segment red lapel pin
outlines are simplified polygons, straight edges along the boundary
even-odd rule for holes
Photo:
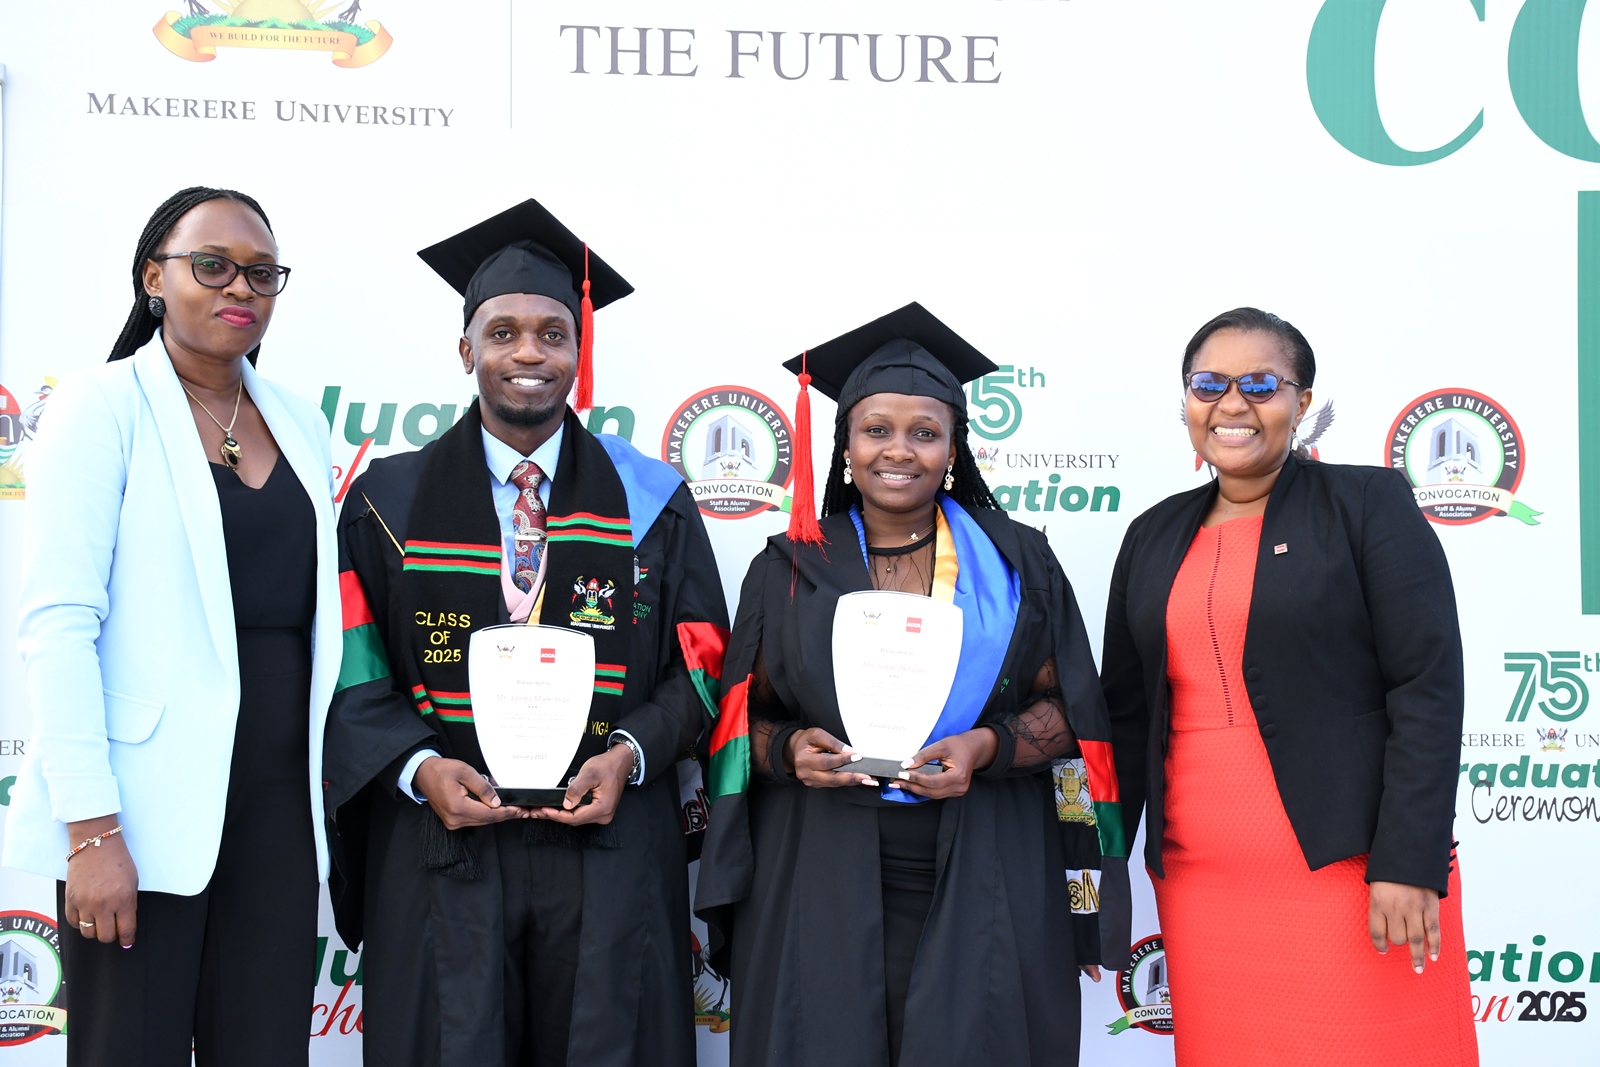
[[[1288,553],[1288,545],[1284,543],[1274,546],[1274,555],[1280,555]]]

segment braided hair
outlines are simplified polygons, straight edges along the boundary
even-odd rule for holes
[[[965,509],[999,509],[999,505],[978,468],[968,442],[968,420],[964,412],[951,407],[955,443],[954,486],[948,495]],[[861,503],[861,494],[854,484],[845,484],[843,477],[843,457],[849,441],[848,411],[841,410],[836,418],[834,444],[822,505],[822,517],[844,512]]]
[[[271,223],[255,199],[236,190],[196,186],[180,190],[160,205],[147,222],[139,238],[132,267],[133,307],[108,357],[108,362],[122,359],[132,355],[152,339],[160,321],[149,309],[149,297],[144,288],[143,276],[146,263],[157,255],[178,220],[195,207],[210,200],[225,199],[242,203],[256,213],[271,233]],[[245,357],[254,365],[259,351],[259,345]]]

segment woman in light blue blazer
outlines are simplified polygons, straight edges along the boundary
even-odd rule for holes
[[[106,365],[66,379],[52,397],[30,459],[23,551],[20,645],[34,727],[7,819],[4,862],[57,880],[72,1067],[175,1067],[191,1063],[240,1067],[306,1064],[314,979],[318,886],[327,871],[320,771],[324,717],[340,666],[341,627],[327,424],[311,403],[258,377],[252,365],[287,275],[266,217],[253,199],[229,190],[191,187],[161,205],[141,235],[133,267],[135,305]]]

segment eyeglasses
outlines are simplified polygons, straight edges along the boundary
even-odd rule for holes
[[[280,294],[287,284],[290,268],[273,263],[260,263],[242,265],[215,253],[193,251],[184,253],[172,253],[153,256],[152,260],[161,261],[186,257],[190,259],[194,278],[201,285],[212,288],[226,288],[240,272],[244,273],[248,286],[258,295],[271,297]]]
[[[1188,389],[1195,398],[1206,403],[1216,402],[1226,395],[1232,383],[1237,383],[1241,396],[1253,403],[1265,403],[1275,395],[1280,385],[1300,387],[1300,383],[1265,372],[1254,372],[1239,376],[1232,376],[1215,372],[1203,371],[1190,373],[1185,379]]]

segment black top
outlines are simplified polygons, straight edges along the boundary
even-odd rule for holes
[[[1447,890],[1464,700],[1463,656],[1451,576],[1443,549],[1400,473],[1386,468],[1303,462],[1291,456],[1273,488],[1263,521],[1242,661],[1248,694],[1288,816],[1310,869],[1369,853],[1366,878]],[[1146,862],[1159,877],[1164,820],[1164,762],[1169,724],[1166,633],[1167,604],[1178,569],[1218,490],[1215,483],[1167,498],[1131,523],[1114,569],[1107,609],[1102,669],[1128,841],[1147,805]]]
[[[316,607],[316,522],[313,504],[294,472],[281,453],[271,473],[259,490],[248,487],[229,467],[210,463],[220,503],[236,626],[240,629],[303,629],[309,633]]]

